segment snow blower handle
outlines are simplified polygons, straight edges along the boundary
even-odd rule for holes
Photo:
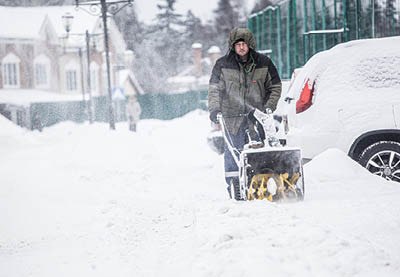
[[[281,146],[281,145],[278,138],[277,140],[277,132],[275,126],[273,115],[272,111],[268,108],[265,113],[264,113],[257,109],[256,109],[250,113],[248,117],[252,117],[254,121],[255,120],[260,123],[263,129],[265,134],[265,139],[267,143],[268,141],[268,145],[275,147],[277,146]]]

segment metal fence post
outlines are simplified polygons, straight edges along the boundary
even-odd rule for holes
[[[273,25],[273,10],[271,9],[269,9],[269,39],[269,49],[271,49],[272,51],[273,44],[272,46],[272,41]],[[272,60],[274,56],[275,55],[273,50],[272,52],[271,55]]]
[[[289,1],[288,5],[286,25],[286,49],[287,63],[286,72],[287,76],[290,76],[291,61],[290,48],[290,40],[291,36],[290,32],[291,28],[290,29],[291,15],[291,2],[293,1]]]
[[[260,21],[260,16],[258,13],[256,16],[256,30],[255,37],[258,38],[258,43],[259,41],[258,45],[259,44],[257,48],[259,49],[263,49],[261,47],[261,38]]]
[[[316,29],[316,13],[315,0],[312,0],[312,31],[315,31]],[[316,39],[315,35],[311,35],[312,37],[313,49],[312,47],[313,51],[312,55],[314,55],[315,54],[317,50],[316,43]]]
[[[277,11],[276,9],[277,17],[277,40],[278,46],[277,50],[278,54],[278,67],[279,75],[282,75],[282,68],[283,70],[282,63],[282,53],[281,34],[281,19],[280,10],[280,6],[277,6]]]
[[[344,42],[346,42],[348,38],[347,31],[347,11],[346,4],[347,6],[346,0],[342,0],[343,6],[343,29],[344,27],[343,38]]]
[[[252,25],[254,24],[252,24],[253,20],[253,16],[251,16],[248,21],[248,29],[250,29],[250,30],[254,35],[254,30]]]
[[[303,39],[303,45],[304,61],[304,65],[308,59],[308,41],[308,36],[304,35],[308,32],[307,21],[308,16],[307,15],[307,0],[304,0],[304,15],[303,19],[304,25],[303,29],[304,33],[302,37]]]
[[[321,0],[322,2],[322,29],[325,30],[326,30],[326,9],[325,0]],[[326,33],[324,33],[323,36],[323,50],[326,50],[327,48],[327,40]]]
[[[296,0],[292,0],[293,14],[293,20],[294,28],[293,26],[294,44],[294,67],[293,69],[298,67],[299,62],[298,61],[298,41],[297,22],[297,13],[296,4]]]
[[[371,16],[372,28],[372,38],[375,38],[375,1],[373,0],[371,0],[371,8],[372,12]]]
[[[261,41],[262,45],[262,49],[267,49],[266,44],[266,28],[265,15],[266,11],[264,9],[262,12],[262,39]]]
[[[356,39],[357,39],[361,38],[359,36],[359,5],[360,7],[359,2],[359,0],[355,0],[355,9],[356,7],[355,15],[355,19],[356,23],[355,21],[356,35]]]
[[[338,28],[337,19],[337,0],[334,0],[334,27],[337,31]],[[335,44],[339,43],[338,42],[338,36],[339,35],[335,34]]]
[[[394,17],[395,11],[395,7],[393,6],[391,12],[391,35],[393,36],[397,35],[395,33],[395,15]],[[392,4],[394,5],[395,3]]]

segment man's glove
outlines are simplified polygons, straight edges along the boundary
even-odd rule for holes
[[[266,114],[270,115],[274,112],[269,108],[266,108],[265,111]]]
[[[210,120],[216,124],[219,124],[218,119],[218,115],[222,113],[218,110],[217,110],[215,111],[210,112],[210,117],[209,115]]]

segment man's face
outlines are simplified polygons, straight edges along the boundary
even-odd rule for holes
[[[242,57],[244,57],[248,54],[249,50],[248,46],[244,41],[240,41],[236,43],[235,43],[234,47],[236,54],[237,54]]]

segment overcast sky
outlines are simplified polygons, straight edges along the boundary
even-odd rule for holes
[[[199,17],[204,21],[213,18],[213,11],[217,6],[218,0],[177,0],[175,6],[178,13],[185,14],[190,8],[194,14]],[[139,19],[144,21],[149,24],[153,18],[154,20],[157,10],[157,3],[161,0],[134,0],[137,8]],[[255,0],[243,0],[244,5],[247,3],[249,11],[253,7]]]

